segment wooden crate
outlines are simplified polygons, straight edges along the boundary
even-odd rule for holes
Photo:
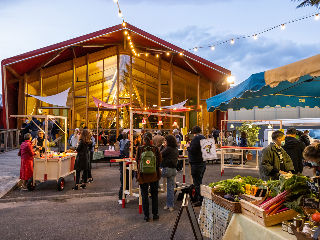
[[[201,185],[201,195],[206,198],[210,199],[218,205],[234,213],[241,213],[241,207],[240,202],[232,202],[224,198],[223,199],[223,194],[215,193],[212,192],[212,188],[208,187],[210,186]]]
[[[267,215],[263,209],[254,204],[255,202],[256,201],[251,202],[243,200],[240,200],[241,207],[242,211],[242,215],[243,214],[251,219],[256,222],[257,222],[262,225],[267,227],[279,224],[283,221],[287,221],[293,219],[298,213],[293,210],[289,210],[276,214],[274,214],[270,216]]]

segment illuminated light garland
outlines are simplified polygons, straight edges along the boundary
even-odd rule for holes
[[[229,44],[233,45],[235,43],[234,41],[242,39],[251,38],[255,39],[253,40],[258,40],[259,36],[273,30],[278,29],[285,30],[287,25],[290,24],[305,20],[310,18],[314,18],[316,21],[320,20],[320,13],[318,12],[306,16],[291,20],[287,22],[271,27],[259,32],[249,35],[245,35],[230,39],[217,42],[214,44],[209,45],[205,46],[196,46],[187,50],[191,51],[192,50],[196,52],[200,49],[209,47],[212,50],[213,45],[215,47],[220,45]]]

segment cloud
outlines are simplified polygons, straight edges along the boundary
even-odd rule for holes
[[[250,39],[245,39],[237,41],[234,45],[226,44],[216,46],[215,51],[213,51],[208,47],[199,50],[196,54],[221,66],[231,70],[236,77],[238,83],[246,79],[252,74],[282,66],[320,53],[320,46],[313,44],[301,44],[293,41],[272,39],[261,36],[258,40]],[[162,37],[163,38],[183,48],[188,49],[198,46],[207,46],[218,42],[224,40],[235,38],[236,36],[220,32],[214,33],[215,31],[210,28],[202,28],[194,26],[189,26],[177,32],[172,32]]]

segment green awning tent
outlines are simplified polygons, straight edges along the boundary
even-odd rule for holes
[[[262,73],[253,75],[247,80],[235,87],[230,89],[223,93],[207,99],[207,109],[210,113],[215,110],[226,111],[229,109],[238,110],[242,108],[248,109],[253,109],[254,107],[263,108],[268,106],[271,107],[279,106],[284,107],[310,107],[308,108],[320,107],[320,79],[319,75],[320,65],[320,54],[313,57],[272,70]],[[239,85],[246,85],[250,87],[242,91],[244,92],[239,93]],[[260,84],[258,88],[252,88],[252,81],[257,82],[258,80]]]

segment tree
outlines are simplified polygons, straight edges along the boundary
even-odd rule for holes
[[[291,1],[296,1],[301,3],[296,7],[298,8],[310,6],[315,6],[316,8],[320,8],[320,0],[293,0]]]

